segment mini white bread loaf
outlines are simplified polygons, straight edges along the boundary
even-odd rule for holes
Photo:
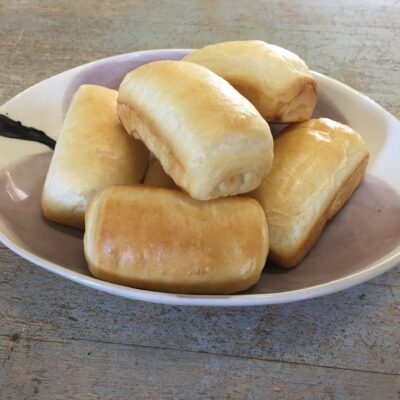
[[[91,273],[97,278],[116,283],[144,289],[180,293],[228,294],[244,290],[257,282],[264,266],[268,251],[268,229],[264,211],[254,199],[239,196],[208,201],[206,202],[194,200],[182,191],[141,185],[117,185],[108,188],[97,194],[89,205],[86,215],[86,228],[84,240],[84,251]]]
[[[286,123],[304,121],[310,119],[317,101],[317,82],[303,60],[295,54],[280,47],[256,40],[225,42],[210,45],[195,51],[184,57],[184,60],[203,65],[228,81],[241,93],[252,102],[261,114],[270,122],[279,122]]]
[[[167,175],[162,167],[160,163],[157,159],[152,159],[149,163],[148,168],[147,168],[143,182],[144,185],[156,186],[170,188],[177,188],[177,187],[172,178]]]
[[[87,204],[96,192],[112,184],[125,183],[136,183],[142,180],[148,162],[149,154],[143,143],[129,136],[125,131],[119,120],[116,109],[117,91],[94,85],[82,85],[74,95],[57,142],[45,182],[42,197],[42,209],[45,216],[52,221],[79,228],[84,228],[84,215]]]
[[[317,241],[327,221],[333,217],[351,196],[363,178],[369,158],[368,148],[359,134],[349,127],[329,119],[321,118],[293,125],[282,132],[275,140],[275,156],[273,166],[269,174],[259,187],[252,194],[260,203],[266,213],[270,235],[270,258],[283,267],[292,267],[298,264]]]
[[[269,126],[252,104],[239,93],[227,82],[206,68],[192,63],[180,61],[157,61],[142,66],[127,74],[119,87],[118,110],[121,121],[127,131],[137,138],[141,139],[160,162],[167,174],[172,177],[175,183],[196,199],[205,200],[247,192],[256,188],[271,167],[273,156],[273,142]]]

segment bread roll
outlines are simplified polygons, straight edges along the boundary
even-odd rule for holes
[[[96,277],[103,280],[144,289],[180,293],[228,294],[244,290],[256,283],[259,278],[265,262],[268,250],[268,233],[265,214],[255,199],[235,197],[204,202],[192,199],[182,191],[139,185],[118,185],[107,188],[95,196],[86,213],[86,230],[84,240],[84,250],[91,273]]]
[[[363,178],[369,158],[369,153],[366,145],[359,134],[349,127],[331,120],[322,118],[312,120],[294,125],[284,130],[275,140],[275,159],[271,171],[260,187],[253,192],[253,196],[257,199],[265,210],[269,226],[270,238],[270,258],[283,267],[292,267],[298,264],[317,241],[327,221],[333,217],[350,197]]]
[[[164,187],[169,188],[177,188],[177,187],[172,178],[167,175],[162,167],[160,163],[157,159],[152,159],[149,164],[145,174],[143,184],[147,185]]]
[[[119,87],[118,110],[121,121],[128,132],[143,141],[160,162],[167,174],[172,177],[175,183],[186,191],[195,199],[205,200],[247,192],[256,188],[272,165],[273,151],[273,142],[269,126],[250,102],[237,92],[230,84],[207,69],[189,62],[177,61],[157,61],[142,66],[127,74]]]
[[[310,119],[316,103],[317,95],[317,83],[304,61],[293,53],[280,47],[255,40],[241,41],[225,42],[207,46],[186,56],[184,60],[203,65],[225,79],[254,104],[260,113],[270,122],[282,122],[286,123],[304,121]]]
[[[88,202],[96,192],[112,184],[141,182],[147,165],[149,154],[144,145],[127,134],[119,121],[116,109],[117,91],[94,85],[82,85],[75,94],[73,98],[56,145],[46,179],[42,195],[42,209],[45,216],[50,220],[74,227],[84,228],[84,213]]]

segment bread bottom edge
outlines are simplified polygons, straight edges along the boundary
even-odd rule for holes
[[[216,295],[229,295],[242,292],[255,285],[259,280],[261,276],[262,270],[258,273],[241,281],[230,282],[218,285],[218,284],[206,282],[200,283],[186,284],[171,282],[151,282],[132,278],[128,279],[116,276],[107,272],[99,268],[89,264],[88,266],[90,273],[96,278],[108,282],[138,289],[152,291],[162,292],[174,294],[195,295],[201,294]]]
[[[83,230],[85,229],[84,214],[80,214],[71,212],[71,210],[60,210],[59,207],[53,207],[46,203],[42,198],[41,202],[41,206],[42,216],[48,221],[72,228]]]

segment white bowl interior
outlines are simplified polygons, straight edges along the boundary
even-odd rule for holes
[[[99,281],[91,277],[83,255],[82,232],[52,223],[43,218],[40,208],[40,196],[52,152],[39,144],[0,137],[0,239],[24,257],[54,272],[109,292],[133,298],[180,304],[232,304],[239,305],[281,302],[319,295],[341,289],[363,281],[386,270],[399,261],[400,243],[400,133],[399,122],[369,99],[344,85],[317,73],[320,93],[314,117],[328,117],[347,124],[360,132],[370,148],[371,158],[366,178],[354,195],[342,210],[327,226],[316,246],[296,269],[284,270],[269,264],[265,268],[259,283],[245,293],[231,296],[181,296],[143,291]],[[20,94],[1,107],[0,111],[26,124],[43,130],[51,136],[57,136],[72,95],[82,83],[91,83],[116,88],[127,72],[144,63],[160,59],[180,59],[186,50],[165,50],[134,53],[97,61],[63,73],[40,83]],[[282,127],[274,126],[273,131],[279,131]]]

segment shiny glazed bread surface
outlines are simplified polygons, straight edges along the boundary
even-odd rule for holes
[[[184,193],[177,190],[138,185],[129,186],[120,185],[107,188],[95,196],[86,213],[86,230],[84,240],[85,253],[89,268],[93,275],[101,279],[138,288],[179,293],[198,293],[221,294],[233,293],[247,289],[258,281],[268,253],[268,231],[265,215],[258,202],[250,198],[235,197],[204,202],[195,200]]]
[[[335,215],[349,198],[362,180],[369,158],[368,148],[359,134],[349,127],[331,120],[322,118],[293,125],[282,132],[275,140],[275,157],[273,166],[268,176],[251,195],[258,200],[265,211],[269,225],[270,241],[270,257],[280,265],[286,267],[292,267],[298,264],[317,241],[327,221]]]

